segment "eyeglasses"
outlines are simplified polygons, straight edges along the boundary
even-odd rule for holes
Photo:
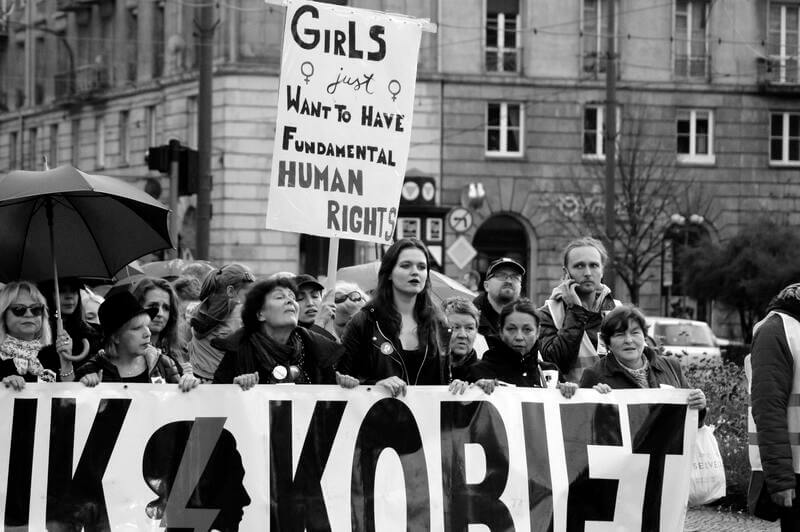
[[[349,300],[353,302],[358,302],[363,299],[362,295],[358,291],[354,291],[347,294],[336,294],[334,297],[334,302],[337,304],[343,303],[345,300]]]
[[[490,277],[503,281],[521,281],[522,277],[520,274],[514,273],[496,273]]]
[[[13,305],[8,307],[8,309],[14,316],[18,317],[22,317],[26,315],[27,311],[30,311],[31,315],[35,317],[39,317],[43,315],[44,310],[44,306],[41,304],[35,304],[33,305]]]

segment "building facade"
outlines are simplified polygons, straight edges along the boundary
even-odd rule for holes
[[[433,178],[437,216],[452,207],[465,206],[472,223],[464,226],[438,221],[429,228],[410,206],[398,232],[429,237],[445,273],[457,279],[471,270],[484,271],[490,259],[511,255],[527,265],[526,293],[541,302],[561,276],[561,248],[571,236],[562,221],[575,204],[574,183],[594,180],[603,166],[606,81],[607,0],[351,0],[350,5],[432,19],[439,32],[422,34],[414,121],[408,173]],[[759,214],[770,211],[792,226],[800,226],[800,103],[796,97],[800,84],[800,1],[616,0],[616,88],[621,136],[634,130],[661,159],[672,165],[680,180],[702,184],[703,193],[713,200],[705,212],[678,211],[677,242],[699,229],[721,242]],[[40,167],[43,154],[54,165],[68,162],[82,169],[131,179],[168,202],[168,183],[144,163],[146,149],[176,139],[191,147],[197,146],[197,3],[178,0],[3,0],[0,28],[0,170]],[[283,9],[255,0],[218,3],[214,42],[211,261],[243,261],[260,273],[283,270],[324,274],[327,250],[323,238],[264,230],[284,16]],[[664,314],[681,289],[659,263],[642,290],[641,306],[651,314]],[[380,253],[371,245],[343,241],[340,256],[341,265],[369,260]],[[191,198],[182,198],[179,210],[186,247],[191,248],[194,210]],[[446,251],[463,237],[478,253],[460,269]],[[737,336],[739,331],[725,329],[726,318],[695,306],[698,317],[713,318],[718,335]]]

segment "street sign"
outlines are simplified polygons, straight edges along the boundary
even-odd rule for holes
[[[467,239],[464,236],[460,236],[447,250],[447,255],[459,269],[462,269],[470,263],[474,259],[477,254],[477,252]]]
[[[457,233],[461,233],[465,232],[471,228],[473,224],[473,217],[470,211],[462,207],[456,207],[449,212],[447,216],[448,225]]]

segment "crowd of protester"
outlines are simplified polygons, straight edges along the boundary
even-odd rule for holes
[[[646,345],[646,322],[640,310],[615,300],[601,279],[607,254],[601,242],[588,237],[569,242],[563,256],[564,277],[541,307],[520,295],[525,268],[512,258],[501,258],[488,265],[482,293],[473,299],[453,296],[437,306],[431,294],[430,253],[420,239],[400,239],[386,250],[380,262],[376,287],[369,295],[356,284],[341,281],[328,290],[313,275],[279,272],[259,280],[247,266],[235,263],[212,269],[205,264],[173,280],[145,277],[102,298],[75,279],[59,279],[57,292],[54,283],[13,282],[0,289],[0,376],[7,387],[22,389],[26,382],[79,381],[88,387],[104,382],[177,384],[183,392],[207,384],[238,384],[244,391],[258,384],[338,384],[343,387],[376,386],[395,397],[406,395],[408,385],[446,385],[457,395],[474,386],[489,394],[501,386],[558,388],[565,397],[571,397],[578,386],[591,387],[605,394],[614,388],[688,387],[679,364]],[[687,399],[691,408],[705,409],[703,391],[693,390]],[[56,293],[59,297],[62,328],[53,319]]]

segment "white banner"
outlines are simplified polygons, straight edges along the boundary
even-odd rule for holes
[[[0,435],[0,479],[6,479],[0,506],[6,527],[34,530],[162,530],[166,528],[237,530],[454,531],[481,524],[492,530],[682,531],[697,414],[685,407],[688,390],[631,390],[602,395],[586,389],[567,401],[556,390],[503,388],[488,397],[476,389],[455,398],[442,387],[410,387],[406,399],[392,399],[378,389],[347,390],[330,386],[264,385],[245,392],[232,385],[204,385],[186,394],[169,385],[101,385],[93,390],[76,384],[28,385],[21,393],[0,389],[0,421],[6,429]]]
[[[267,217],[266,228],[331,237],[340,237],[382,243],[392,242],[400,195],[408,157],[414,100],[417,58],[423,21],[371,11],[306,1],[289,0],[287,8]]]

